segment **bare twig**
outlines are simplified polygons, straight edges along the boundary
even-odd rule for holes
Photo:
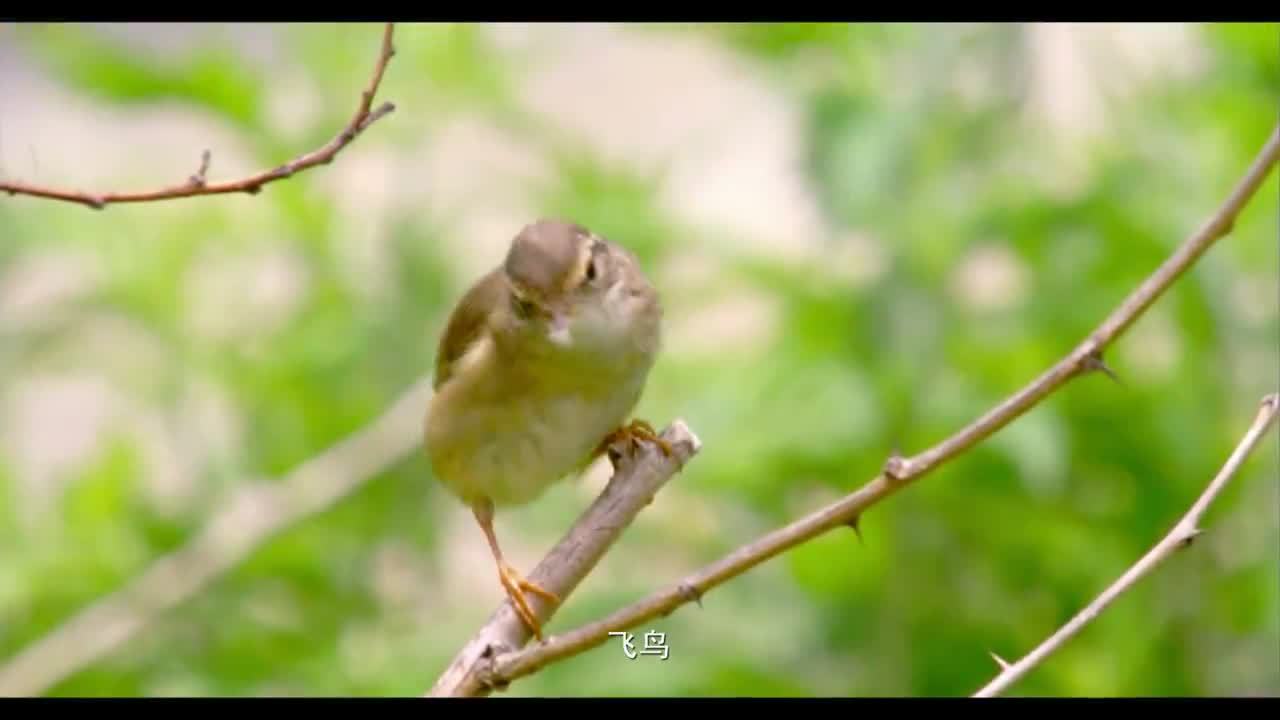
[[[662,434],[674,452],[670,458],[646,443],[641,446],[643,454],[622,455],[615,471],[605,489],[530,575],[532,581],[556,594],[563,601],[592,570],[599,560],[664,484],[701,449],[700,440],[678,419]],[[530,638],[529,631],[506,600],[457,655],[429,693],[434,696],[471,695],[487,690],[490,679],[476,670],[496,654],[523,646]],[[539,622],[546,622],[554,612],[536,598],[530,598],[536,605]]]
[[[551,664],[586,651],[606,641],[611,632],[627,630],[656,617],[663,616],[725,582],[795,546],[854,521],[869,508],[1000,430],[1072,379],[1105,366],[1101,354],[1141,316],[1197,259],[1232,228],[1236,218],[1258,189],[1280,156],[1280,126],[1276,127],[1245,174],[1219,209],[1072,351],[1030,383],[963,428],[922,453],[906,459],[896,454],[887,461],[883,472],[852,494],[743,546],[719,560],[605,618],[527,648],[499,654],[475,666],[473,679],[458,687],[481,693],[485,687],[500,687]]]
[[[278,481],[252,483],[233,493],[225,507],[212,516],[205,529],[181,548],[158,559],[119,590],[100,599],[23,650],[0,669],[0,696],[35,696],[126,643],[161,614],[192,597],[277,533],[334,503],[420,447],[423,410],[430,397],[429,381],[423,380],[411,388],[377,420],[325,452],[309,460]]]
[[[242,179],[217,183],[207,183],[206,176],[211,158],[208,149],[203,152],[199,169],[183,183],[151,191],[97,194],[0,180],[0,193],[30,196],[76,203],[95,209],[102,209],[110,204],[147,202],[178,198],[238,193],[257,194],[264,185],[288,177],[316,166],[330,163],[338,153],[374,122],[394,111],[394,103],[385,102],[373,110],[372,103],[388,63],[395,53],[392,41],[394,23],[386,23],[380,53],[371,77],[355,113],[343,130],[325,145],[274,168]]]
[[[1203,531],[1199,526],[1202,517],[1209,506],[1239,469],[1275,420],[1280,409],[1280,395],[1272,394],[1265,397],[1253,423],[1218,473],[1188,511],[1162,539],[1099,596],[1056,632],[1023,658],[1012,664],[1001,662],[1002,670],[995,678],[975,693],[973,697],[994,697],[1010,687],[1063,646],[1114,601],[1176,552],[1190,545]]]

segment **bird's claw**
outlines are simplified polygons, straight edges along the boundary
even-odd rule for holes
[[[637,419],[624,426],[610,433],[601,443],[598,449],[597,454],[609,451],[615,445],[623,441],[634,444],[641,440],[647,441],[657,446],[667,458],[675,454],[671,444],[661,437],[657,431],[647,422],[643,420]]]
[[[557,595],[524,578],[508,564],[504,563],[499,566],[499,577],[502,584],[511,600],[514,609],[524,623],[540,642],[543,638],[540,624],[525,596],[525,592],[532,593],[554,604],[559,604],[560,600]]]

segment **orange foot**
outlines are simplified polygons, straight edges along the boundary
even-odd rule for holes
[[[504,562],[498,566],[500,580],[512,602],[514,609],[538,640],[543,640],[541,626],[527,600],[524,595],[525,591],[535,594],[557,605],[561,602],[558,596],[525,579],[509,565]]]
[[[641,440],[649,441],[659,447],[665,456],[672,457],[673,449],[670,444],[661,437],[650,424],[642,420],[636,419],[625,426],[621,427],[607,435],[597,448],[596,455],[606,452],[615,444],[621,441],[626,441],[633,444]]]

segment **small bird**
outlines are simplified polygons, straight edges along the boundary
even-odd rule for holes
[[[542,633],[525,591],[558,605],[559,597],[522,577],[505,559],[493,528],[494,508],[528,505],[556,482],[580,473],[617,442],[648,440],[670,456],[671,448],[644,420],[625,422],[639,401],[660,348],[663,309],[659,297],[631,252],[574,222],[542,218],[522,228],[514,237],[502,263],[475,282],[463,295],[450,316],[437,350],[433,396],[426,417],[425,446],[438,482],[471,509],[488,542],[502,584],[520,618],[540,641]]]

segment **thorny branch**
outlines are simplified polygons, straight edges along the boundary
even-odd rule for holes
[[[102,209],[111,204],[146,202],[180,198],[237,193],[257,194],[268,183],[287,178],[316,166],[329,164],[335,156],[373,123],[396,110],[392,102],[384,102],[375,109],[372,104],[388,63],[396,52],[392,43],[394,23],[386,23],[379,55],[367,87],[362,91],[360,103],[350,121],[336,136],[323,146],[276,167],[242,179],[209,184],[206,177],[211,161],[211,151],[203,151],[198,170],[183,183],[151,191],[112,193],[92,193],[0,180],[0,193],[38,197],[81,204],[94,209]]]
[[[1280,408],[1280,395],[1272,394],[1265,397],[1251,426],[1217,474],[1188,511],[1162,539],[1110,586],[1068,622],[1021,660],[1010,664],[993,655],[1001,667],[1001,672],[986,685],[975,693],[973,697],[994,697],[1010,687],[1064,645],[1121,595],[1179,550],[1188,547],[1202,532],[1200,521],[1206,510],[1236,473],[1271,426]]]
[[[1102,352],[1119,337],[1218,240],[1230,232],[1237,217],[1256,192],[1280,156],[1280,126],[1276,127],[1247,171],[1218,210],[1067,355],[1021,389],[966,426],[930,448],[908,459],[894,454],[877,477],[844,498],[745,545],[705,567],[600,620],[522,649],[479,657],[460,680],[456,679],[458,658],[447,673],[448,685],[439,680],[433,694],[482,695],[542,668],[594,648],[607,640],[611,632],[628,630],[703,596],[711,589],[796,546],[838,527],[854,527],[864,511],[999,431],[1070,380],[1096,370],[1106,372]]]

